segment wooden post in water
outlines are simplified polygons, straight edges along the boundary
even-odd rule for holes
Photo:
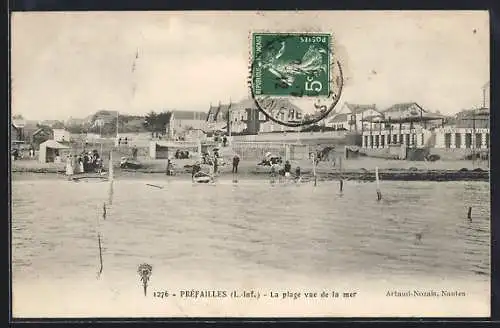
[[[109,165],[108,174],[109,185],[108,198],[108,204],[111,205],[112,205],[113,192],[114,174],[113,161],[112,151],[110,151]]]
[[[314,182],[314,186],[317,186],[317,182],[316,169],[316,154],[313,154],[312,158],[313,162],[313,170]]]
[[[468,210],[468,215],[467,216],[470,221],[472,218],[471,216],[472,212],[472,207],[469,207]]]
[[[339,159],[340,160],[339,164],[340,180],[340,192],[344,191],[343,190],[343,184],[342,167],[342,156],[340,156]]]
[[[375,168],[376,184],[377,195],[377,199],[379,202],[382,198],[382,196],[380,188],[379,176],[378,167]]]

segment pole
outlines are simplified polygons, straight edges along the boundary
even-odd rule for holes
[[[313,160],[313,170],[314,182],[314,186],[317,186],[317,182],[316,169],[316,154],[313,154],[312,158]]]
[[[378,202],[379,201],[382,199],[382,195],[380,189],[379,176],[378,167],[375,168],[376,182],[377,198]]]

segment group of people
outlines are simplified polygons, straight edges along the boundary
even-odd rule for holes
[[[86,152],[85,151],[78,155],[68,155],[66,161],[66,174],[71,175],[79,173],[85,173],[94,172],[101,173],[103,166],[103,161],[96,150],[92,151]]]
[[[208,152],[203,154],[201,160],[196,162],[192,168],[192,180],[198,172],[201,172],[201,164],[204,164],[210,166],[210,174],[212,177],[217,175],[219,172],[219,168],[223,163],[223,159],[219,152],[217,148],[215,148],[212,155]],[[238,173],[238,167],[240,160],[239,154],[234,154],[232,161],[232,171],[233,175]]]
[[[290,161],[287,160],[283,166],[281,166],[278,162],[271,164],[271,172],[270,170],[271,181],[274,182],[276,178],[277,177],[278,177],[280,181],[285,178],[290,178],[291,176],[292,167]],[[295,170],[295,175],[293,178],[296,182],[300,181],[301,177],[301,169],[298,165]]]

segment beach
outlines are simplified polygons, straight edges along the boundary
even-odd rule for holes
[[[318,180],[327,180],[343,178],[347,179],[370,180],[375,180],[375,168],[379,169],[381,179],[400,180],[429,180],[436,181],[459,180],[472,180],[489,181],[489,169],[487,161],[477,162],[463,160],[457,161],[437,161],[433,162],[390,160],[366,157],[337,161],[334,166],[334,162],[319,162],[315,169]],[[40,163],[35,160],[17,160],[12,162],[11,171],[15,179],[30,178],[64,178],[65,168],[65,163]],[[159,178],[164,179],[167,160],[154,160],[143,158],[138,158],[143,167],[135,170],[119,168],[119,160],[114,161],[115,173],[115,178]],[[270,171],[269,167],[257,165],[258,161],[242,159],[238,166],[238,178],[242,179],[249,178],[267,178]],[[190,167],[195,161],[191,159],[173,160],[175,176],[169,176],[168,179],[180,179],[191,178],[191,171]],[[311,160],[291,160],[292,174],[298,165],[303,175],[310,178],[313,174],[313,164]],[[232,179],[232,163],[227,163],[219,168],[218,177]],[[109,163],[104,163],[106,168]]]

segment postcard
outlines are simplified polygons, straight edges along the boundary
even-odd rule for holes
[[[11,121],[10,125],[12,308],[14,318],[233,317],[359,317],[488,317],[490,312],[489,15],[485,11],[139,11],[135,12],[13,12],[11,19]]]

